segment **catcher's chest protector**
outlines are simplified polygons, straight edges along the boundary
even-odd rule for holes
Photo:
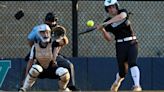
[[[42,66],[45,68],[49,68],[48,67],[50,63],[52,59],[53,60],[52,48],[52,44],[50,44],[52,43],[48,44],[46,48],[42,48],[38,45],[40,44],[35,44],[35,48],[36,52],[35,51],[35,56],[37,60],[41,65]]]

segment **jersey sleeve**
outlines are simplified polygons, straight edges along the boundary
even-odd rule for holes
[[[58,47],[59,46],[59,42],[53,41],[52,44],[53,49],[54,47]]]
[[[34,59],[35,48],[34,45],[33,45],[30,52],[30,56],[29,59]]]
[[[107,25],[106,27],[104,27],[107,32],[111,32],[109,31],[113,30],[113,26],[112,28],[111,24]],[[110,20],[111,18],[112,17],[109,17],[103,21],[106,22]]]
[[[129,16],[128,11],[126,9],[122,9],[118,11],[120,12],[119,13],[125,12],[127,15],[127,19]]]
[[[52,44],[52,52],[53,52],[55,48],[59,47],[59,42],[53,41]]]

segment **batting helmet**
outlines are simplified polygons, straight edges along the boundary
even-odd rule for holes
[[[117,0],[105,0],[104,5],[105,7],[105,11],[108,12],[107,7],[108,9],[108,6],[112,5],[116,5],[117,9],[118,9],[119,4]]]

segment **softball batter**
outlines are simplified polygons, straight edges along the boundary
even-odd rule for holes
[[[129,15],[126,9],[119,9],[119,5],[117,1],[118,0],[105,0],[104,4],[106,13],[107,12],[111,16],[107,18],[104,22],[109,22],[109,25],[108,25],[104,27],[100,25],[97,25],[97,29],[99,29],[102,33],[104,37],[107,41],[111,41],[112,39],[111,34],[110,36],[109,32],[113,34],[114,34],[116,43],[116,53],[117,61],[119,69],[118,73],[116,75],[116,79],[112,85],[111,87],[111,91],[113,92],[117,92],[119,88],[121,83],[124,79],[128,71],[128,68],[130,68],[131,73],[133,81],[134,81],[133,91],[142,91],[142,89],[140,85],[140,71],[136,63],[138,52],[138,44],[136,36],[132,28],[131,24],[129,20]]]

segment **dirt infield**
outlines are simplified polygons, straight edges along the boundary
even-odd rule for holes
[[[164,90],[144,90],[141,92],[164,92]],[[112,92],[110,91],[80,91],[83,92]],[[131,90],[126,90],[124,91],[117,91],[120,92],[134,92]]]
[[[144,90],[141,92],[164,92],[164,90]],[[112,92],[110,91],[80,91],[81,92]],[[59,92],[57,91],[27,91],[30,92]],[[123,91],[117,91],[120,92],[134,92],[131,90],[125,90]],[[6,91],[0,90],[0,92],[18,92],[16,91]],[[72,91],[75,92],[77,91]],[[79,92],[79,91],[78,91],[78,92]]]
[[[164,90],[144,90],[141,92],[164,92]],[[130,90],[126,91],[117,91],[120,92],[133,92]]]
[[[141,92],[164,92],[164,90],[144,90]],[[80,91],[83,92],[112,92],[110,91]],[[120,92],[134,92],[131,90],[126,90],[124,91],[117,91]]]

